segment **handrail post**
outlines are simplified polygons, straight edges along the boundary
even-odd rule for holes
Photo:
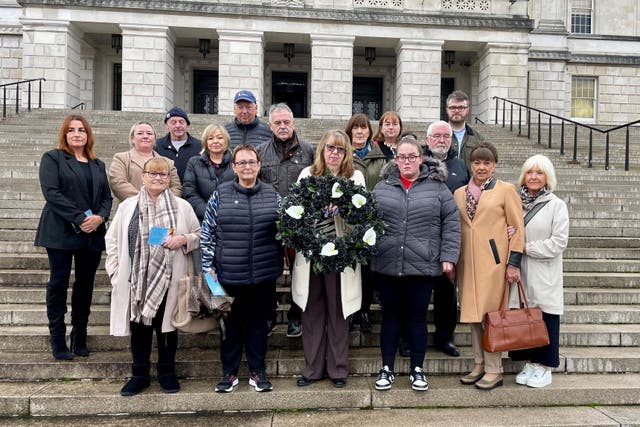
[[[552,147],[552,117],[553,116],[549,115],[549,120],[548,139],[548,148],[551,149]]]
[[[31,112],[31,82],[28,82],[28,93],[27,110],[29,112]]]
[[[629,166],[630,146],[630,137],[629,126],[626,126],[626,131],[625,152],[625,171],[629,171]]]
[[[565,154],[565,122],[566,121],[562,120],[561,125],[561,135],[560,150],[560,154],[563,155]]]
[[[7,118],[6,117],[6,86],[4,86],[3,89],[3,119]]]
[[[527,137],[530,141],[531,137],[531,111],[529,107],[527,107]]]
[[[593,129],[590,129],[589,136],[589,142],[588,161],[588,167],[591,168],[592,168],[593,151],[592,152],[593,138]]]
[[[609,170],[609,151],[610,137],[610,133],[608,132],[606,132],[605,147],[605,170]]]
[[[505,128],[505,124],[506,108],[506,102],[503,98],[502,107],[502,128]]]
[[[16,108],[15,110],[17,116],[19,113],[19,84],[17,84],[16,87]]]
[[[573,157],[573,161],[576,162],[577,162],[577,147],[578,139],[577,135],[578,131],[577,123],[574,123],[574,138]]]
[[[39,103],[38,107],[39,109],[42,108],[42,79],[40,79],[39,82]]]
[[[510,130],[512,133],[513,129],[513,103],[510,103]]]
[[[497,97],[495,99],[496,104],[495,107],[495,125],[499,124],[498,123],[498,115],[499,101]]]
[[[540,144],[541,144],[541,114],[542,113],[538,112],[538,116],[537,131],[537,143]]]
[[[522,117],[522,108],[523,107],[519,106],[518,111],[519,111],[518,124],[518,136],[521,136],[522,129],[522,125],[521,121]]]

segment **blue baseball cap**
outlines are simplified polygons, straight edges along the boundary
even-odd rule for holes
[[[241,90],[235,94],[234,101],[234,103],[238,103],[237,102],[242,100],[247,101],[252,103],[256,103],[256,99],[254,95],[251,91],[245,90]]]

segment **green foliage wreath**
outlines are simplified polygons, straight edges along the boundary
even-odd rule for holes
[[[377,239],[384,231],[381,214],[372,194],[349,179],[326,175],[324,176],[310,176],[302,179],[293,185],[289,195],[284,198],[278,214],[278,239],[282,240],[286,246],[293,248],[304,255],[311,263],[314,273],[341,272],[347,267],[355,268],[357,263],[365,263],[375,252]],[[338,214],[346,223],[347,232],[341,237],[324,234],[322,224]]]

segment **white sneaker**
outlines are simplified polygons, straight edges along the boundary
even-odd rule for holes
[[[411,387],[413,390],[422,391],[428,391],[428,381],[426,377],[422,368],[420,367],[414,367],[411,372],[409,379],[410,379]]]
[[[387,390],[391,388],[395,380],[395,376],[393,370],[392,372],[386,364],[380,371],[377,379],[375,383],[375,388],[378,390]]]
[[[546,368],[542,366],[536,366],[535,369],[527,381],[526,385],[530,387],[539,388],[544,387],[552,383],[552,375],[551,370]]]
[[[530,363],[526,363],[523,369],[520,373],[518,373],[515,379],[515,383],[522,385],[526,385],[528,380],[531,376],[535,369],[537,365],[535,364]]]

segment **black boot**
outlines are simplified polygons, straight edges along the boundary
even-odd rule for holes
[[[74,326],[71,331],[70,337],[71,341],[71,350],[74,354],[78,356],[85,357],[89,356],[89,351],[86,344],[87,335],[87,331],[86,327]]]
[[[63,335],[50,336],[50,343],[53,355],[55,359],[60,360],[72,360],[74,356],[69,350],[66,343],[66,337]]]
[[[157,369],[158,381],[163,390],[167,393],[177,393],[180,389],[180,385],[177,379],[175,372],[175,364],[171,363],[157,363]]]
[[[367,312],[362,312],[360,316],[360,331],[363,333],[367,334],[372,332],[372,326],[369,317],[369,313]]]
[[[150,364],[138,365],[132,364],[132,376],[129,380],[123,387],[120,392],[121,396],[132,396],[138,394],[150,386]]]

